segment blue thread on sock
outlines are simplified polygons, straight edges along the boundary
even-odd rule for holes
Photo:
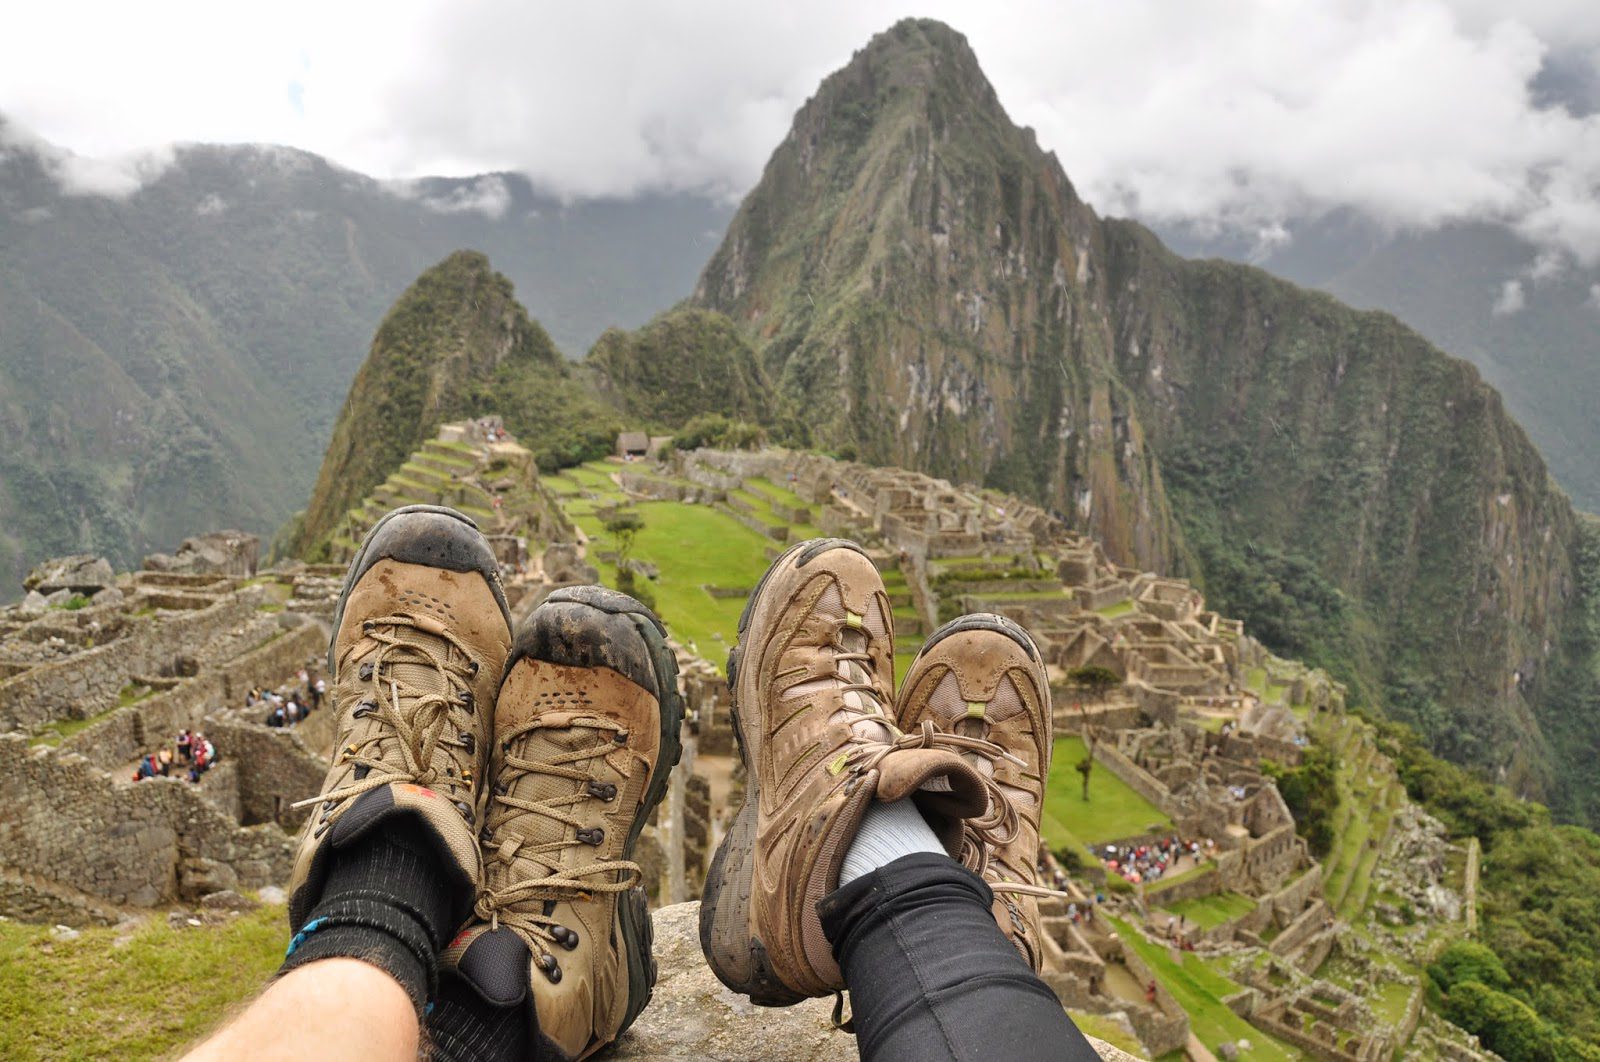
[[[318,918],[309,922],[298,932],[294,935],[289,944],[285,955],[286,959],[291,956],[298,947],[314,932],[327,922],[327,918]]]

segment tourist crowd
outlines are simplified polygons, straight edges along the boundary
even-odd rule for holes
[[[1197,863],[1211,856],[1215,849],[1214,841],[1208,838],[1202,840],[1184,839],[1175,834],[1149,844],[1133,845],[1107,845],[1102,849],[1103,861],[1107,869],[1117,873],[1132,884],[1154,881],[1175,870],[1181,860],[1190,859]]]
[[[134,773],[134,781],[141,781],[149,778],[178,776],[194,783],[216,763],[218,754],[213,742],[202,732],[185,728],[178,733],[172,743],[142,757]]]
[[[248,692],[245,703],[246,709],[267,706],[265,725],[275,728],[292,727],[320,708],[327,691],[326,680],[301,669],[296,677],[296,682],[273,689],[257,686]]]

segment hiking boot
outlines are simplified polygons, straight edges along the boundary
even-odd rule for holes
[[[470,914],[481,872],[478,848],[479,786],[494,703],[512,637],[496,559],[472,520],[451,509],[432,506],[408,506],[389,513],[370,530],[351,564],[334,616],[328,664],[338,722],[336,753],[319,795],[294,806],[318,805],[304,826],[290,885],[290,919],[299,929],[320,897],[332,853],[396,817],[412,821],[435,841],[447,871],[458,919]]]
[[[485,999],[500,1006],[523,1005],[541,1058],[582,1059],[615,1040],[645,1008],[655,984],[650,922],[641,869],[630,857],[641,830],[666,791],[668,776],[681,755],[682,702],[677,689],[677,667],[659,619],[633,598],[599,586],[558,589],[519,627],[496,710],[490,784],[481,838],[485,870],[474,923],[441,956],[442,973],[464,979]]]
[[[995,894],[993,908],[998,924],[1037,973],[1042,959],[1037,896],[1054,894],[1039,884],[1038,862],[1043,791],[1051,760],[1053,724],[1048,680],[1042,658],[1032,638],[1017,624],[999,615],[975,614],[958,618],[937,630],[925,643],[903,680],[895,710],[898,726],[908,731],[930,724],[942,732],[998,744],[1007,755],[997,759],[969,752],[967,759],[1007,796],[987,822],[971,823],[963,861],[982,875]]]
[[[708,873],[701,908],[700,933],[703,952],[721,982],[760,1005],[781,1006],[843,990],[842,977],[816,913],[817,902],[838,887],[840,867],[871,801],[912,798],[953,856],[962,848],[965,818],[984,814],[990,801],[981,776],[962,757],[928,742],[932,734],[903,735],[887,713],[893,682],[892,610],[878,572],[859,546],[836,538],[798,543],[778,559],[764,576],[745,609],[728,666],[734,728],[746,772],[745,802],[719,846]]]

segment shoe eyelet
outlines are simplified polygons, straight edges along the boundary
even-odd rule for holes
[[[365,632],[369,632],[374,629],[376,625],[375,621],[369,620],[362,623],[362,630]]]
[[[494,791],[496,795],[506,795],[509,791],[509,785],[503,781],[494,785]]]
[[[459,699],[468,714],[475,714],[476,707],[474,695],[469,691],[463,690],[459,695]]]
[[[369,662],[361,665],[358,670],[358,678],[363,681],[368,681],[372,679],[374,672],[374,665]]]
[[[456,800],[453,804],[469,826],[475,824],[475,815],[471,806],[464,801]]]
[[[352,718],[362,718],[373,714],[376,710],[378,706],[375,702],[367,701],[361,701],[357,706],[352,713]]]
[[[551,927],[550,934],[561,946],[570,951],[575,949],[580,942],[578,934],[574,931],[564,926],[558,925]]]
[[[371,767],[365,764],[360,764],[354,769],[353,776],[356,781],[364,780],[370,772]]]
[[[479,832],[480,843],[486,845],[490,844],[492,840],[493,832],[487,824]]]
[[[475,676],[479,673],[480,665],[478,661],[474,660],[469,660],[467,668],[469,674]]]
[[[581,842],[597,847],[604,842],[604,829],[599,827],[576,830],[576,838]]]
[[[617,796],[617,788],[615,784],[609,783],[602,783],[592,780],[587,783],[587,790],[590,796],[609,802]]]
[[[553,955],[547,952],[542,952],[539,957],[538,963],[541,969],[549,980],[553,983],[559,983],[562,977],[562,971],[557,961]]]
[[[614,742],[619,745],[626,745],[629,737],[628,732],[624,731],[617,731],[614,736]]]

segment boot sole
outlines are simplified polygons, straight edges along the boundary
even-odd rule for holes
[[[328,675],[335,676],[335,641],[341,627],[346,603],[352,590],[362,576],[381,559],[464,572],[478,571],[489,585],[506,621],[508,630],[512,626],[499,575],[499,565],[477,525],[466,515],[446,506],[411,505],[398,508],[386,514],[367,533],[351,562],[333,616],[327,663]],[[394,523],[403,517],[428,517],[430,535],[399,536]]]
[[[756,1006],[787,1007],[809,998],[785,986],[772,965],[767,948],[755,930],[752,896],[760,802],[760,776],[756,761],[759,751],[746,738],[741,713],[739,666],[749,627],[774,572],[798,555],[797,570],[822,553],[835,548],[847,548],[866,555],[859,545],[844,539],[818,539],[795,544],[776,559],[758,583],[740,618],[737,644],[730,650],[727,669],[731,697],[730,716],[746,776],[745,800],[715,852],[703,890],[699,926],[702,951],[715,975],[724,986],[749,998]]]
[[[665,795],[671,773],[681,760],[683,703],[677,687],[678,669],[661,621],[644,605],[627,595],[600,587],[579,586],[556,590],[545,603],[577,603],[607,614],[629,617],[647,645],[657,685],[660,720],[659,756],[639,809],[634,819],[620,857],[629,860],[644,826]],[[659,971],[653,956],[653,925],[642,886],[620,896],[617,909],[622,948],[628,964],[628,1003],[617,1036],[627,1030],[650,1001]],[[586,1057],[607,1045],[595,1044],[578,1057]]]
[[[1034,662],[1043,665],[1042,657],[1033,638],[1019,624],[1001,615],[989,613],[975,613],[962,616],[948,622],[934,631],[919,650],[918,657],[946,638],[965,631],[981,630],[1003,634],[1019,644]]]

